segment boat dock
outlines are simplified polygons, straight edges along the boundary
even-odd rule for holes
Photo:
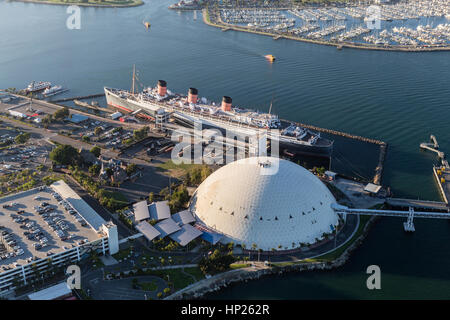
[[[450,167],[448,162],[445,158],[445,153],[439,150],[439,145],[435,136],[430,134],[430,142],[426,143],[426,142],[420,144],[420,149],[431,151],[436,153],[440,160],[441,164],[440,166],[433,166],[433,173],[437,183],[439,187],[440,193],[442,197],[447,205],[449,204],[450,194]]]
[[[91,109],[93,110],[102,111],[110,114],[114,112],[113,111],[109,109],[104,108],[97,106],[86,103],[76,99],[72,101],[75,103],[73,104],[75,104],[82,107]]]
[[[82,96],[67,98],[51,101],[54,103],[69,102],[67,101],[80,100],[87,99],[101,97],[105,96],[105,94],[103,93],[98,93],[100,94],[95,94],[84,96]]]
[[[293,122],[295,125],[304,127],[318,132],[322,132],[351,139],[373,144],[380,146],[379,160],[376,168],[375,169],[375,174],[373,179],[373,183],[379,185],[381,184],[382,175],[383,171],[384,163],[387,151],[388,144],[385,142],[380,140],[374,139],[369,138],[351,134],[335,130],[323,128],[311,125],[300,123]],[[291,122],[293,121],[283,120],[281,121]]]

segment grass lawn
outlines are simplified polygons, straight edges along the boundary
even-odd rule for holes
[[[126,248],[128,249],[121,250],[112,256],[117,260],[122,260],[127,257],[128,257],[129,254],[131,250],[130,248]]]
[[[166,172],[173,177],[178,178],[182,177],[184,175],[191,170],[196,167],[200,167],[203,165],[197,164],[186,164],[184,163],[177,165],[171,160],[168,160],[168,161],[159,165],[158,168],[161,171]]]
[[[163,280],[172,282],[174,286],[175,291],[183,288],[195,282],[190,276],[183,273],[181,269],[169,269],[167,270],[151,270],[146,272],[147,275],[152,275],[157,276],[163,279]],[[193,275],[197,280],[201,280],[201,278],[197,278],[197,275],[201,274],[200,268],[186,268],[185,271],[186,272]],[[197,271],[192,269],[199,269]]]
[[[205,277],[201,270],[197,267],[194,267],[190,268],[185,268],[184,270],[185,272],[190,274],[194,276],[197,281],[199,281],[205,278]]]
[[[147,291],[153,291],[157,290],[157,286],[155,282],[151,281],[153,282],[142,282],[138,283],[138,284],[142,290]]]
[[[230,268],[233,269],[238,269],[248,267],[252,265],[249,263],[240,263],[242,264],[232,263],[234,264],[230,264]]]

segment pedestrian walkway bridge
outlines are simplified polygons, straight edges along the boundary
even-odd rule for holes
[[[405,208],[413,207],[417,209],[429,209],[434,210],[449,211],[450,208],[449,208],[445,202],[434,201],[409,199],[397,198],[387,198],[385,203],[395,207],[407,207]]]
[[[358,209],[350,208],[337,204],[333,204],[332,209],[337,213],[343,215],[345,220],[347,214],[367,215],[376,216],[401,217],[407,218],[407,220],[404,224],[404,230],[410,232],[415,231],[413,220],[414,217],[419,218],[449,219],[450,219],[450,212],[426,212],[414,211],[414,208],[410,207],[408,211],[388,210],[364,209]]]
[[[414,217],[421,218],[429,218],[446,219],[450,219],[450,212],[424,212],[416,211],[412,208],[409,209],[409,211],[401,210],[388,210],[366,209],[358,209],[350,208],[337,204],[331,206],[335,212],[343,214],[352,214],[365,215],[380,216],[403,217],[408,217],[413,210],[414,214]]]

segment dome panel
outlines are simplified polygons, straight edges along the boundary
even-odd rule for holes
[[[301,243],[313,243],[325,233],[330,233],[338,223],[338,218],[330,205],[336,201],[326,186],[315,176],[303,167],[286,160],[268,157],[256,157],[235,161],[219,169],[208,177],[198,188],[191,201],[191,210],[201,222],[225,235],[227,241],[233,241],[237,244],[243,244],[250,249],[255,243],[258,249],[269,250],[273,248],[279,250],[291,249],[299,247]]]

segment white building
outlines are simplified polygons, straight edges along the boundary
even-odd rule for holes
[[[222,242],[231,242],[243,245],[249,249],[253,248],[268,251],[273,250],[289,250],[300,247],[304,243],[314,243],[324,238],[324,234],[333,233],[339,221],[336,213],[332,210],[331,205],[337,201],[328,189],[319,179],[306,169],[289,161],[270,157],[255,157],[236,161],[221,168],[208,177],[199,187],[191,200],[190,209],[197,219],[210,228],[224,235]]]
[[[17,283],[28,284],[30,280],[36,279],[36,272],[42,273],[50,269],[54,266],[60,266],[75,263],[89,256],[92,251],[102,254],[114,254],[118,252],[119,248],[119,244],[117,226],[111,222],[107,222],[72,189],[62,180],[53,183],[50,187],[40,187],[4,197],[0,199],[0,205],[6,203],[17,202],[23,205],[41,192],[46,192],[45,197],[49,198],[48,202],[58,203],[50,197],[53,193],[59,195],[69,209],[74,210],[80,218],[85,221],[88,228],[76,229],[71,230],[71,234],[79,238],[88,235],[84,241],[79,241],[70,247],[57,247],[56,236],[52,235],[53,242],[53,246],[58,248],[52,250],[53,254],[49,256],[39,253],[32,251],[30,244],[25,247],[25,255],[10,258],[21,263],[5,271],[0,270],[0,296],[6,295],[16,288]],[[36,225],[43,229],[44,224],[39,219],[37,213],[32,215],[28,208],[28,218],[37,223]],[[0,223],[9,228],[19,228],[18,226],[14,226],[15,222],[6,219],[6,215],[2,215],[3,219]],[[37,259],[25,263],[22,261],[26,255],[30,256],[34,254]],[[15,238],[20,240],[24,244],[26,240],[20,233],[12,232]],[[70,214],[65,212],[60,212],[62,217],[69,219]],[[0,266],[3,266],[4,261],[0,261]],[[70,224],[74,224],[73,220]],[[10,223],[9,227],[6,223]]]

